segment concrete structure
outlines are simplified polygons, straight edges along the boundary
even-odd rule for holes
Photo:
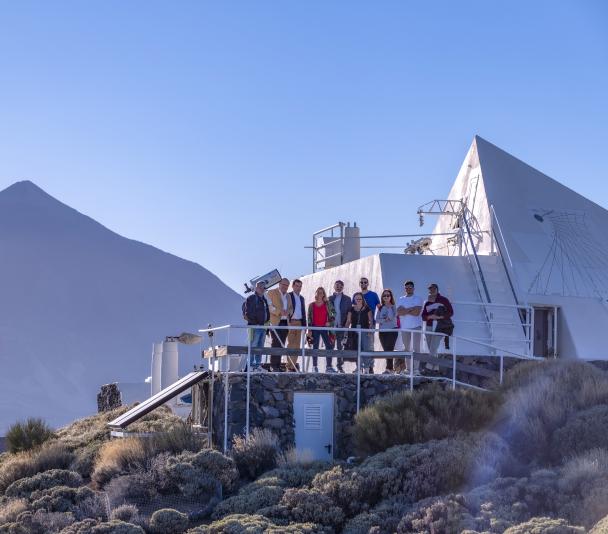
[[[441,292],[457,303],[455,318],[458,335],[522,354],[598,360],[608,359],[598,332],[608,326],[608,210],[606,210],[476,135],[448,196],[418,208],[422,219],[437,215],[429,249],[420,254],[377,254],[304,276],[304,294],[309,302],[318,286],[331,289],[336,278],[345,280],[345,292],[350,295],[357,290],[360,276],[368,276],[371,288],[378,292],[387,286],[400,295],[404,279],[416,281],[418,295],[425,297],[428,282],[438,282]],[[459,346],[459,353],[481,354],[495,350],[474,344]],[[535,311],[522,321],[527,305]]]

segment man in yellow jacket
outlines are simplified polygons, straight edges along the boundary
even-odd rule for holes
[[[267,296],[270,314],[270,324],[276,328],[271,328],[271,334],[272,340],[271,347],[285,347],[288,330],[280,328],[288,325],[289,319],[293,313],[293,308],[288,293],[290,281],[284,277],[279,283],[279,287],[268,291]],[[281,355],[271,355],[270,361],[272,371],[281,371]]]

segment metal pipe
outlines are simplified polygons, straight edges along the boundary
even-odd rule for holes
[[[456,390],[456,348],[455,350],[456,345],[455,340],[453,340],[452,347],[452,363],[453,367],[452,374],[452,390]]]
[[[502,386],[503,380],[503,376],[504,362],[504,358],[502,354],[500,356],[500,375],[499,373],[500,379],[500,383]]]
[[[253,335],[256,330],[252,328],[252,336],[248,336],[248,356],[247,375],[247,379],[246,406],[246,418],[245,435],[247,441],[249,438],[250,414],[250,397],[251,365],[251,344]]]
[[[228,453],[227,452],[228,446],[228,397],[229,399],[228,391],[229,383],[228,378],[228,374],[226,371],[225,375],[224,386],[225,390],[224,401],[225,404],[224,409],[224,454]]]
[[[305,330],[301,330],[300,338],[300,342],[302,351],[302,364],[301,371],[303,372],[308,370],[307,364],[306,366],[305,363],[306,358],[305,353]]]
[[[360,408],[360,384],[361,362],[361,330],[358,326],[358,337],[357,360],[357,397],[356,412],[358,415]]]
[[[414,357],[413,350],[410,354],[410,391],[413,391],[414,387]],[[410,344],[410,349],[411,347],[411,342]]]

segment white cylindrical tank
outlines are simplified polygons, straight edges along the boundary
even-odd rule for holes
[[[162,341],[157,343],[153,343],[152,359],[151,368],[151,397],[161,391],[161,377],[162,355],[163,345]]]
[[[164,341],[162,344],[162,354],[161,369],[160,384],[161,390],[166,388],[178,380],[178,343],[174,341]]]

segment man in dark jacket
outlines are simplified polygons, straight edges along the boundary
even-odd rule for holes
[[[255,292],[247,298],[244,307],[244,317],[248,325],[257,326],[263,326],[268,322],[270,317],[268,304],[264,294],[265,288],[265,283],[261,281],[256,284]],[[248,330],[251,341],[251,348],[263,348],[265,339],[266,332],[266,328],[254,328]],[[261,366],[262,354],[257,354],[252,356],[252,370],[262,370]]]
[[[432,283],[429,287],[429,294],[422,310],[422,318],[426,323],[427,332],[433,332],[446,334],[451,337],[454,327],[452,319],[454,313],[453,308],[449,300],[444,296],[439,293],[438,284]],[[436,356],[442,336],[430,334],[426,335],[429,352],[432,356]],[[449,348],[449,337],[444,337],[446,349]]]
[[[291,326],[307,326],[307,316],[304,296],[300,295],[302,287],[302,281],[296,278],[292,283],[292,290],[288,295],[291,300],[292,310],[292,314],[290,315],[288,324]],[[289,330],[287,337],[287,348],[292,349],[301,349],[302,331],[298,330]],[[287,356],[287,370],[293,372],[297,372],[297,356]]]
[[[352,305],[351,297],[343,294],[344,283],[340,280],[337,280],[334,285],[334,293],[328,298],[334,307],[336,315],[335,322],[335,326],[341,328],[345,328],[347,317]],[[335,346],[337,350],[342,350],[344,342],[347,333],[343,331],[336,331],[336,341]],[[343,367],[343,358],[337,357],[337,370],[342,373],[344,372]]]

